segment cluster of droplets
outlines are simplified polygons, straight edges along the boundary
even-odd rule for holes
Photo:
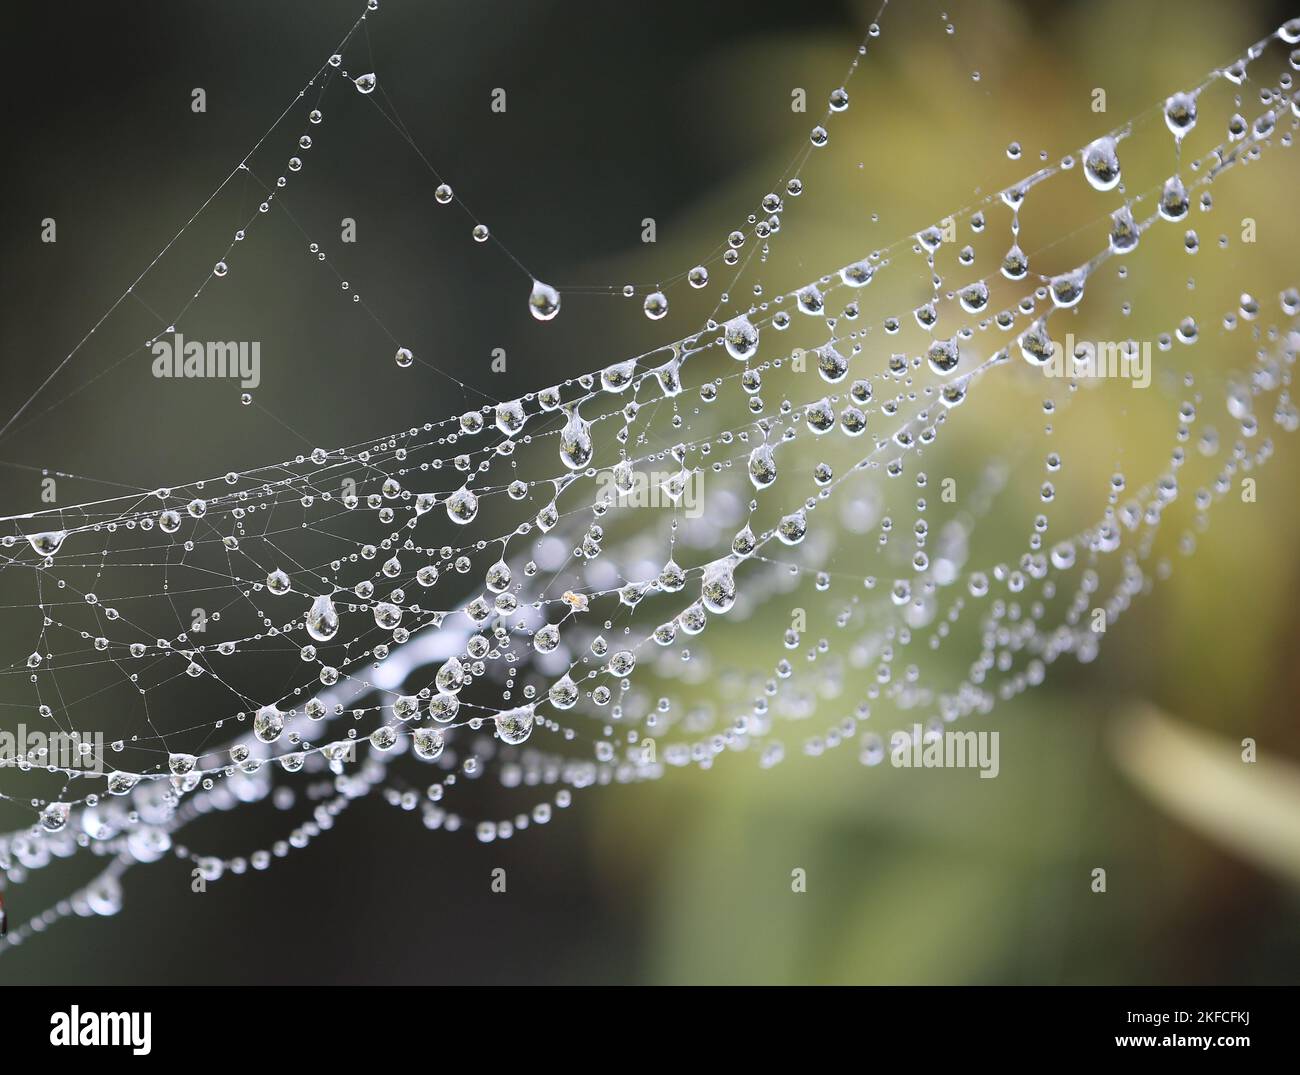
[[[753,752],[765,768],[785,757],[784,734],[865,677],[859,700],[824,730],[804,737],[806,755],[854,743],[867,766],[886,756],[883,736],[862,726],[879,709],[924,717],[924,736],[1035,688],[1062,655],[1093,661],[1100,643],[1087,618],[1098,607],[1114,622],[1165,568],[1149,564],[1154,534],[1184,485],[1186,442],[1208,407],[1199,395],[1180,402],[1178,440],[1167,471],[1142,486],[1117,473],[1095,526],[1048,541],[1061,454],[1045,452],[1037,515],[1024,553],[991,566],[968,566],[971,531],[1006,479],[990,465],[964,512],[941,519],[935,477],[919,467],[973,387],[1016,355],[1035,371],[1059,357],[1050,318],[1083,305],[1090,277],[1158,220],[1182,221],[1194,192],[1172,175],[1149,206],[1134,196],[1112,211],[1106,244],[1083,266],[1035,278],[1019,242],[1019,210],[1031,188],[1066,169],[1048,169],[996,197],[1013,213],[1011,246],[993,274],[943,290],[944,227],[926,228],[902,244],[923,258],[934,298],[859,328],[858,290],[908,262],[894,249],[876,252],[775,300],[740,310],[650,355],[365,444],[313,452],[265,469],[155,492],[155,502],[105,501],[13,520],[1,542],[7,576],[42,579],[37,647],[8,672],[42,698],[87,665],[125,680],[141,695],[189,681],[229,700],[234,715],[196,729],[192,745],[154,734],[113,741],[112,755],[153,759],[89,775],[73,763],[25,759],[63,783],[57,797],[28,797],[34,826],[0,838],[0,865],[13,881],[85,847],[113,862],[53,915],[114,912],[126,868],[174,856],[194,863],[207,879],[259,869],[315,841],[348,805],[373,793],[434,829],[457,831],[466,821],[449,806],[461,787],[492,772],[507,791],[532,797],[524,811],[473,823],[479,840],[497,840],[546,821],[582,788],[657,779],[669,766],[711,766],[725,752]],[[1291,288],[1223,402],[1240,435],[1225,453],[1218,432],[1203,426],[1197,450],[1217,468],[1193,496],[1198,522],[1274,450],[1258,414],[1269,401],[1273,426],[1290,433],[1300,425],[1290,394],[1300,296]],[[176,840],[199,815],[265,799],[310,814],[282,839],[242,857],[208,856]],[[833,631],[812,639],[804,616],[775,632],[782,657],[762,667],[759,612],[791,593],[833,611]],[[177,620],[169,592],[190,585],[226,595],[206,626],[145,633],[148,608]],[[974,618],[977,652],[960,683],[929,682],[913,653],[952,646],[958,626]],[[1122,130],[1093,141],[1078,156],[1094,192],[1118,189]],[[815,347],[773,352],[769,333],[791,328],[790,308],[825,335]],[[1196,122],[1199,90],[1169,97],[1163,115],[1179,146]],[[296,670],[275,698],[256,688],[256,667],[270,654]],[[1238,159],[1230,145],[1274,141],[1277,115],[1218,150],[1219,172]],[[560,312],[560,293],[533,279],[529,311],[543,322]],[[915,492],[903,520],[887,509],[881,486],[908,477]],[[999,279],[1032,288],[998,314],[989,313]],[[867,347],[907,329],[925,341],[884,355]],[[728,637],[743,639],[742,670],[728,671],[719,655]],[[1231,319],[1257,320],[1261,305],[1244,295]],[[668,313],[658,288],[642,300],[651,320]],[[768,239],[783,207],[769,194],[763,204]],[[849,107],[843,87],[830,94],[828,117]],[[1199,327],[1183,320],[1172,335],[1191,345]],[[965,221],[976,236],[987,228],[983,206]],[[829,143],[825,120],[812,130],[811,149]],[[367,73],[351,80],[368,97],[378,80]],[[681,418],[688,386],[699,395],[688,422]],[[692,287],[709,283],[706,266],[686,275]],[[140,593],[141,570],[164,580]],[[1043,404],[1049,436],[1058,403]],[[1011,346],[987,342],[1015,330]]]

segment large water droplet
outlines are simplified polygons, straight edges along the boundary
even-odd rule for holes
[[[662,319],[668,313],[668,300],[662,292],[657,291],[648,295],[644,301],[643,308],[645,315],[652,320]]]
[[[1112,189],[1119,183],[1121,172],[1115,140],[1109,137],[1103,137],[1090,144],[1084,152],[1083,171],[1090,185],[1098,191],[1107,191]]]
[[[937,340],[932,343],[927,353],[927,359],[932,369],[938,373],[947,373],[956,367],[960,359],[960,352],[957,342],[953,340]]]
[[[758,489],[763,489],[771,485],[777,477],[777,467],[771,447],[766,442],[754,448],[751,452],[748,467],[751,482]]]
[[[52,556],[57,552],[67,537],[66,531],[60,530],[29,535],[27,539],[34,551],[43,556]]]
[[[535,319],[545,321],[552,319],[559,311],[561,303],[561,297],[554,287],[534,279],[529,299],[529,309]]]
[[[306,629],[311,638],[320,642],[328,641],[336,635],[339,625],[339,618],[334,603],[328,595],[322,595],[315,598],[306,616]]]
[[[526,417],[522,401],[517,400],[497,405],[495,409],[495,423],[500,431],[508,436],[513,436],[522,429],[526,421]]]
[[[567,673],[557,681],[549,688],[548,697],[550,702],[556,709],[565,710],[572,708],[578,699],[579,693],[577,685]]]
[[[1179,142],[1194,127],[1197,119],[1197,108],[1195,94],[1177,93],[1166,99],[1164,110],[1165,123]]]
[[[1140,229],[1132,214],[1130,208],[1126,205],[1115,211],[1112,215],[1112,224],[1109,239],[1109,244],[1112,251],[1118,254],[1126,253],[1135,248],[1138,243],[1140,235]]]
[[[1049,283],[1049,288],[1053,304],[1059,308],[1069,308],[1075,306],[1082,299],[1086,278],[1086,272],[1082,269],[1052,278]]]
[[[511,745],[521,744],[530,737],[534,724],[533,707],[529,705],[498,713],[495,717],[497,732],[502,741]]]
[[[473,521],[477,514],[478,508],[478,500],[475,494],[465,486],[450,495],[446,503],[446,511],[448,516],[453,522],[463,525]]]
[[[380,602],[375,605],[373,612],[375,622],[378,626],[387,630],[393,630],[399,625],[402,617],[402,609],[393,603],[387,602]]]
[[[1186,189],[1179,175],[1173,175],[1164,185],[1158,207],[1159,214],[1163,219],[1173,222],[1183,219],[1187,214],[1189,207],[1189,201]]]
[[[701,599],[704,605],[710,612],[721,614],[728,612],[734,604],[737,592],[734,578],[732,561],[728,558],[716,562],[705,569],[701,589]]]
[[[254,719],[254,733],[259,740],[265,743],[274,743],[280,736],[284,727],[284,715],[274,705],[266,705],[259,709]]]
[[[727,352],[734,360],[745,361],[754,354],[758,346],[759,334],[748,318],[742,315],[727,321],[724,326],[724,344]]]
[[[819,373],[824,380],[830,383],[836,383],[844,379],[847,375],[849,367],[849,361],[838,352],[832,344],[828,343],[816,349]]]
[[[534,649],[539,653],[545,654],[553,652],[558,646],[560,641],[560,633],[558,627],[553,624],[546,624],[535,633],[533,640]]]
[[[575,408],[568,416],[568,420],[561,433],[560,444],[561,459],[570,470],[578,470],[584,468],[591,460],[593,453],[593,444],[590,432],[590,423],[582,419]]]

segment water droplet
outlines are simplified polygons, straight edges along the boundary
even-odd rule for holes
[[[1171,222],[1180,220],[1187,215],[1189,208],[1189,199],[1184,185],[1179,175],[1174,175],[1165,182],[1158,207],[1159,215],[1164,219]]]
[[[306,629],[311,638],[319,642],[329,641],[337,634],[339,623],[338,613],[332,599],[325,594],[315,598],[305,618]]]
[[[284,715],[274,705],[266,705],[259,709],[254,719],[254,733],[259,740],[265,743],[274,743],[280,736],[284,727]]]
[[[561,433],[560,442],[560,453],[562,461],[571,470],[583,469],[591,460],[593,453],[593,444],[590,432],[590,423],[581,418],[575,407],[569,414],[568,419]]]
[[[478,500],[474,493],[470,491],[468,487],[463,487],[450,495],[446,503],[446,511],[449,518],[455,523],[463,525],[471,522],[476,517],[478,509]]]
[[[1109,240],[1110,249],[1118,254],[1126,253],[1135,248],[1138,243],[1140,235],[1140,229],[1132,214],[1130,208],[1126,205],[1115,211],[1112,215],[1112,222]]]
[[[847,285],[853,287],[862,287],[870,283],[875,273],[874,267],[868,261],[860,261],[840,269],[841,280]]]
[[[705,569],[701,586],[701,600],[707,610],[717,614],[724,614],[730,610],[735,601],[737,593],[733,570],[733,562],[729,559],[724,559],[711,564]]]
[[[551,319],[559,312],[561,301],[559,293],[552,287],[534,279],[529,299],[529,308],[534,318],[540,321],[547,321]]]
[[[34,551],[43,556],[51,556],[57,553],[67,536],[66,531],[58,530],[29,535],[27,539]]]
[[[549,688],[548,695],[549,701],[557,710],[568,710],[575,705],[579,696],[579,689],[570,676],[566,673]]]
[[[733,359],[744,361],[751,357],[756,351],[759,339],[759,332],[746,317],[741,315],[726,322],[724,326],[724,344],[727,352]]]
[[[529,738],[532,732],[534,723],[534,714],[533,707],[528,705],[499,713],[494,717],[498,735],[503,742],[512,745],[521,744]]]
[[[751,450],[748,466],[750,479],[756,489],[763,489],[771,485],[777,477],[777,467],[771,447],[766,442]]]
[[[413,750],[418,757],[426,761],[436,760],[443,752],[445,745],[444,736],[438,729],[423,727],[415,730],[412,735]]]
[[[948,373],[958,365],[960,358],[960,350],[955,340],[936,340],[931,345],[927,353],[927,359],[932,369],[937,373]]]
[[[1197,108],[1195,94],[1177,93],[1166,99],[1164,110],[1166,125],[1179,141],[1194,127],[1197,119]]]
[[[1084,152],[1083,171],[1090,185],[1096,190],[1105,192],[1112,189],[1119,183],[1121,172],[1115,140],[1109,137],[1103,137],[1090,144]]]
[[[377,626],[387,630],[392,630],[399,626],[402,616],[402,609],[389,602],[380,602],[375,605],[373,612],[374,619]]]
[[[668,311],[668,300],[662,292],[656,291],[646,296],[643,305],[644,314],[651,320],[658,320],[664,317]]]

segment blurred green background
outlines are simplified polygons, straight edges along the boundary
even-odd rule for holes
[[[1269,763],[1300,765],[1295,651],[1300,632],[1296,445],[1280,440],[1254,505],[1224,503],[1197,551],[1119,624],[1096,664],[1054,669],[1046,685],[1000,710],[1001,777],[863,769],[850,749],[760,772],[751,757],[725,757],[708,773],[685,769],[649,786],[590,791],[548,829],[485,848],[372,802],[354,807],[329,836],[260,876],[228,879],[193,899],[180,862],[129,874],[124,912],[111,920],[72,921],[0,959],[2,982],[1146,983],[1294,981],[1300,961],[1300,903],[1293,860],[1242,851],[1241,831],[1300,820],[1291,769],[1233,835],[1214,834],[1183,805],[1149,794],[1136,772],[1217,798],[1222,788],[1178,748],[1190,728],[1213,734],[1207,755],[1231,760],[1249,735]],[[498,393],[489,355],[504,346],[514,395],[672,340],[692,328],[688,301],[654,325],[614,297],[576,295],[542,335],[527,316],[517,270],[432,202],[430,177],[368,105],[353,95],[326,114],[303,187],[287,200],[302,227],[333,245],[342,216],[356,218],[360,240],[341,260],[376,316],[452,377],[396,368],[387,338],[345,301],[290,222],[275,213],[233,261],[229,285],[194,309],[191,332],[263,340],[263,384],[244,408],[233,385],[156,382],[135,347],[184,301],[258,199],[254,183],[235,184],[0,441],[5,511],[36,509],[43,465],[86,478],[59,478],[61,504],[218,473],[443,417]],[[524,265],[556,284],[651,282],[693,264],[745,216],[805,139],[813,117],[790,114],[790,88],[806,86],[813,111],[838,82],[877,5],[490,3],[459,5],[384,0],[369,32],[375,72],[427,156]],[[1,387],[6,415],[27,397],[255,141],[359,12],[354,2],[151,3],[124,5],[47,4],[15,10],[10,40],[48,57],[7,119]],[[853,90],[853,104],[789,216],[772,285],[789,286],[905,236],[1075,148],[1229,60],[1291,14],[1270,4],[893,4]],[[1102,323],[1133,300],[1133,332],[1154,335],[1194,312],[1209,335],[1242,289],[1275,317],[1277,291],[1295,283],[1294,150],[1279,150],[1215,185],[1216,219],[1203,223],[1203,252],[1189,262],[1177,236],[1144,254],[1141,287],[1102,293]],[[1118,463],[1145,481],[1168,460],[1177,390],[1077,400],[1053,436],[1071,466],[1061,479],[1064,519],[1087,526],[1104,503],[1104,481]],[[1043,417],[1022,385],[965,409],[945,438],[954,474],[1027,439],[1035,473]],[[1034,511],[1035,478],[977,530],[990,558],[1018,551]],[[1220,395],[1216,364],[1250,357],[1244,329],[1176,356],[1196,367],[1208,400]],[[1026,205],[1024,234],[1063,234],[1083,181]],[[1173,167],[1168,137],[1146,133],[1124,165],[1154,183]],[[65,893],[53,871],[7,896],[15,919]],[[1246,259],[1208,249],[1245,214],[1259,218],[1260,240]],[[1,631],[9,649],[31,635],[23,609],[6,609]],[[1095,246],[1095,232],[1049,254],[1064,271]],[[231,852],[269,829],[241,818]],[[508,868],[510,893],[490,895],[489,870]],[[1133,717],[1144,702],[1171,714],[1167,725]],[[59,243],[39,243],[39,221],[57,218]],[[505,116],[487,111],[493,87],[510,94]],[[639,242],[645,216],[658,220],[658,244]],[[1096,86],[1108,90],[1105,117],[1087,108]],[[194,86],[208,90],[208,112],[189,111]],[[1107,893],[1090,892],[1090,870],[1107,869]],[[791,893],[793,868],[807,870],[808,892]]]

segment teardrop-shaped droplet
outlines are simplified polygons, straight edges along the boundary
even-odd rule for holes
[[[983,281],[978,281],[961,289],[958,296],[962,308],[968,313],[977,313],[987,305],[989,297],[989,289]]]
[[[435,682],[439,691],[451,694],[459,692],[464,685],[465,679],[464,666],[458,657],[453,656],[442,665],[435,676]]]
[[[1165,123],[1179,142],[1195,126],[1197,118],[1197,107],[1195,94],[1177,93],[1166,99],[1164,110]]]
[[[781,518],[777,528],[777,537],[783,543],[789,545],[795,545],[802,542],[807,532],[807,522],[804,510],[802,509]]]
[[[716,562],[705,569],[701,589],[701,599],[706,609],[714,613],[723,614],[729,611],[735,602],[737,592],[734,578],[732,561],[728,558]]]
[[[465,486],[450,495],[445,506],[448,517],[455,523],[462,525],[468,524],[476,517],[478,509],[478,500],[475,494]]]
[[[936,373],[948,373],[957,366],[960,359],[960,352],[956,339],[950,340],[937,340],[932,343],[927,353],[927,358],[930,366]]]
[[[496,714],[495,721],[498,735],[503,742],[512,745],[521,744],[529,738],[532,732],[534,723],[533,706],[527,705]]]
[[[560,295],[554,287],[534,279],[529,299],[529,308],[534,318],[540,321],[547,321],[553,318],[559,311],[561,303]]]
[[[379,602],[374,607],[373,614],[376,625],[387,630],[393,630],[399,626],[402,616],[402,609],[391,602]]]
[[[448,723],[455,719],[459,709],[459,700],[456,694],[445,690],[434,694],[430,700],[429,709],[430,717],[440,723]]]
[[[751,481],[757,490],[769,487],[777,478],[777,467],[771,447],[766,442],[752,449],[749,460],[748,468]]]
[[[1163,219],[1173,222],[1179,221],[1187,215],[1189,207],[1189,201],[1186,189],[1181,179],[1177,174],[1169,178],[1164,185],[1158,207],[1159,214]]]
[[[570,676],[566,673],[550,687],[548,694],[549,701],[556,709],[565,710],[572,708],[578,699],[579,691],[577,686]]]
[[[423,727],[415,730],[412,735],[412,744],[414,752],[421,760],[430,761],[437,759],[443,751],[445,744],[443,734],[436,729]]]
[[[560,453],[562,461],[571,470],[579,470],[587,466],[593,456],[593,444],[590,432],[590,424],[580,416],[575,408],[570,412],[566,424],[561,432],[560,443]]]
[[[539,653],[545,654],[553,652],[558,646],[560,641],[560,633],[558,627],[553,624],[546,624],[535,633],[533,640],[534,649]]]
[[[259,740],[265,743],[274,743],[280,736],[284,727],[284,714],[272,705],[266,705],[259,709],[254,719],[254,733]]]
[[[1016,280],[1022,279],[1028,272],[1028,260],[1017,243],[1013,245],[1004,257],[1001,267],[1002,274],[1009,279]]]
[[[637,360],[633,359],[606,367],[601,373],[601,385],[606,391],[614,393],[621,393],[631,384],[634,378],[637,364]]]
[[[1083,296],[1086,279],[1086,270],[1081,269],[1052,278],[1049,283],[1049,288],[1053,304],[1058,308],[1069,308],[1077,305]]]
[[[1096,190],[1105,192],[1112,189],[1119,183],[1121,171],[1114,138],[1103,137],[1090,144],[1084,152],[1083,170],[1089,184]]]
[[[665,396],[671,397],[680,394],[682,387],[680,376],[680,362],[678,358],[674,358],[653,370],[654,373]]]
[[[824,309],[824,299],[820,290],[812,283],[803,288],[797,293],[796,298],[798,309],[805,314],[814,315],[820,314]]]
[[[823,379],[829,383],[837,383],[847,376],[849,368],[849,361],[839,353],[830,342],[816,349],[819,373]]]
[[[1129,207],[1126,204],[1112,214],[1112,223],[1109,238],[1109,244],[1112,251],[1118,254],[1126,253],[1135,248],[1138,243],[1140,235],[1140,229]]]
[[[747,557],[753,554],[757,547],[757,540],[751,528],[747,525],[734,536],[732,543],[732,550],[737,556]]]
[[[319,642],[329,641],[337,634],[339,623],[338,613],[332,599],[327,595],[322,595],[315,598],[306,616],[306,629],[311,638]]]
[[[728,354],[735,360],[744,361],[751,357],[757,349],[759,337],[758,331],[746,317],[742,315],[727,321],[724,326],[724,343]]]
[[[1043,365],[1050,361],[1055,349],[1055,343],[1048,337],[1045,319],[1038,319],[1018,340],[1022,356],[1032,365]]]
[[[499,404],[495,407],[495,423],[498,429],[507,436],[512,436],[521,431],[526,422],[526,415],[521,399]]]

